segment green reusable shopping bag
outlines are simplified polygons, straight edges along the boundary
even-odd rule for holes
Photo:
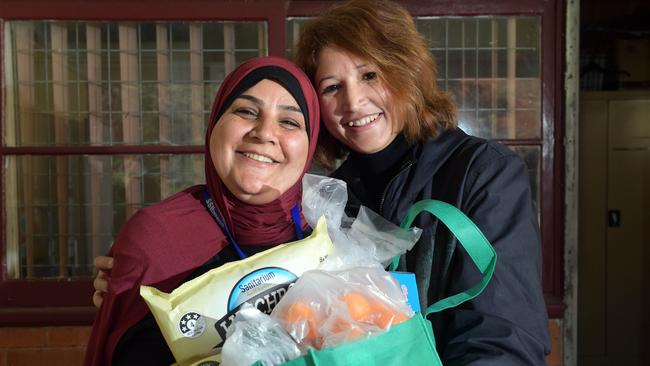
[[[400,227],[408,228],[419,213],[426,211],[432,214],[445,224],[463,246],[482,274],[482,279],[472,288],[434,303],[424,311],[424,317],[419,313],[409,320],[393,326],[386,332],[370,338],[355,341],[334,347],[317,350],[310,349],[307,354],[283,364],[283,366],[325,366],[361,365],[365,366],[418,365],[442,365],[435,346],[435,340],[431,324],[426,318],[429,314],[454,307],[478,295],[486,287],[492,276],[496,262],[496,253],[482,233],[471,220],[455,207],[444,202],[435,200],[425,200],[414,203]],[[398,256],[390,266],[390,270],[395,270],[399,261]],[[253,366],[261,366],[263,363],[258,362]]]

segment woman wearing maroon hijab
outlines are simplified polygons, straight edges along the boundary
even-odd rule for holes
[[[114,263],[108,290],[96,318],[86,353],[85,365],[167,365],[175,362],[156,324],[139,294],[139,285],[150,285],[168,293],[183,282],[212,268],[297,238],[308,228],[301,214],[301,181],[312,160],[318,135],[319,108],[316,94],[308,78],[292,63],[281,58],[263,57],[243,63],[225,79],[215,98],[206,135],[205,167],[206,185],[194,186],[176,194],[161,202],[138,211],[122,228],[111,250]]]

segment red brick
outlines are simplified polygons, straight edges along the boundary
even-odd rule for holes
[[[45,349],[44,350],[26,349],[7,350],[7,365],[16,366],[30,366],[37,365],[60,366],[74,366],[81,365],[83,361],[83,357],[84,353],[83,349],[77,348],[73,348]]]
[[[563,365],[562,338],[562,319],[550,319],[549,322],[549,332],[551,340],[551,352],[546,358],[546,364],[549,366],[559,366]]]
[[[59,347],[68,346],[73,347],[77,346],[81,347],[85,347],[90,336],[91,327],[87,326],[83,327],[74,327],[71,326],[67,327],[49,327],[47,334],[47,345],[50,347]]]
[[[11,327],[6,328],[0,328],[0,349],[5,348],[39,348],[46,345],[46,328],[33,328]]]

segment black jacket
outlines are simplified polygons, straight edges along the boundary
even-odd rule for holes
[[[541,288],[541,248],[536,213],[532,203],[529,179],[526,166],[521,158],[505,146],[467,135],[459,129],[441,133],[437,138],[411,148],[404,158],[401,169],[389,182],[379,205],[380,214],[398,225],[412,204],[422,199],[436,199],[452,204],[461,210],[481,229],[496,251],[498,258],[494,274],[490,283],[479,296],[453,309],[431,316],[439,354],[444,365],[543,365],[550,348],[547,313]],[[449,231],[431,215],[422,212],[412,224],[423,229],[421,239],[402,260],[399,269],[416,273],[422,309],[443,298],[472,287],[480,278],[480,273]],[[358,171],[347,161],[332,176],[348,182],[348,214],[354,215],[360,203],[371,207]]]

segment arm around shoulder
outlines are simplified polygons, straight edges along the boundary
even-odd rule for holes
[[[120,232],[111,250],[113,258],[113,265],[110,272],[110,279],[107,284],[107,291],[102,297],[102,303],[96,317],[86,351],[84,365],[100,365],[111,364],[112,353],[120,338],[128,329],[145,315],[147,311],[146,306],[139,297],[139,285],[146,265],[140,243],[142,239],[142,224],[143,217],[138,213],[127,222]]]

